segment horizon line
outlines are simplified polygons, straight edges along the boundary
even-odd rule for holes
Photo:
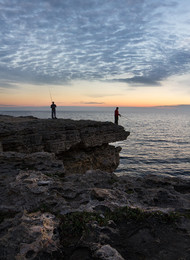
[[[176,105],[164,105],[148,106],[119,106],[118,107],[123,108],[166,108],[179,107],[183,107],[181,106],[185,107],[186,105],[186,107],[190,106],[190,104],[178,104]],[[49,109],[49,105],[45,106],[26,106],[10,105],[1,105],[0,103],[0,109],[5,108],[26,108],[30,107],[35,108],[46,108],[48,107]],[[75,105],[66,106],[62,105],[64,106],[56,106],[59,107],[76,107],[85,108],[89,107],[94,108],[92,107],[97,108],[112,108],[117,106],[103,106],[87,105],[77,105],[79,106]]]

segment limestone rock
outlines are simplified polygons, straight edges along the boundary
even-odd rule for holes
[[[118,177],[114,174],[100,171],[90,171],[82,175],[76,174],[59,178],[54,176],[48,176],[38,171],[16,169],[14,167],[0,176],[0,214],[1,218],[0,229],[0,252],[1,256],[6,256],[5,260],[13,260],[12,255],[27,257],[27,259],[37,259],[46,255],[51,259],[59,259],[60,255],[65,259],[75,259],[76,255],[81,255],[81,259],[86,259],[87,255],[91,259],[105,259],[112,256],[125,259],[153,259],[156,253],[158,260],[163,260],[183,258],[187,258],[190,238],[190,221],[186,216],[190,210],[189,204],[190,198],[190,193],[187,188],[190,184],[186,179],[153,176],[149,176],[142,178],[131,176],[122,176]],[[86,235],[80,234],[78,240],[68,240],[71,245],[71,249],[62,244],[61,233],[55,233],[59,229],[60,221],[59,217],[78,212],[96,212],[103,221],[107,214],[127,206],[132,209],[139,208],[145,212],[153,212],[160,211],[167,215],[171,212],[179,212],[183,216],[173,225],[160,221],[157,215],[137,221],[132,219],[128,219],[117,222],[111,219],[108,221],[107,226],[101,226],[95,221],[89,223],[89,227],[90,231]],[[165,185],[166,191],[162,204],[154,200]],[[47,228],[43,231],[43,227],[46,220],[50,221]],[[43,233],[44,231],[47,239],[43,240]],[[49,257],[52,254],[54,258]],[[41,221],[45,218],[45,222]],[[171,204],[171,197],[173,200]]]
[[[63,253],[59,250],[60,246],[59,243],[58,226],[59,222],[56,220],[55,216],[49,213],[43,213],[39,212],[31,213],[23,212],[23,214],[16,217],[14,221],[11,224],[11,219],[8,219],[4,222],[4,226],[1,225],[0,250],[1,255],[1,259],[5,259],[9,260],[14,259],[40,259],[40,257],[46,256],[47,259],[59,259],[63,257]],[[10,232],[4,232],[8,225]]]
[[[29,154],[13,152],[0,152],[0,157],[1,173],[5,172],[9,173],[8,172],[11,166],[14,170],[18,172],[20,170],[31,170],[40,171],[43,173],[54,175],[58,175],[63,176],[65,172],[63,162],[60,160],[56,159],[55,154],[46,152],[38,152]]]
[[[72,148],[76,149],[77,147],[84,148],[94,147],[99,146],[113,142],[124,140],[128,137],[130,133],[124,130],[125,129],[121,126],[116,125],[110,122],[101,122],[86,120],[81,120],[77,121],[66,119],[51,120],[49,119],[33,119],[26,117],[25,120],[22,118],[14,118],[8,117],[9,121],[5,120],[5,116],[1,117],[0,115],[0,140],[2,144],[3,151],[14,151],[26,153],[44,151],[58,154],[66,151]]]
[[[123,256],[122,258],[121,255],[116,251],[118,250],[116,250],[109,245],[103,245],[102,247],[95,252],[95,257],[101,260],[124,260]]]
[[[89,170],[93,170],[98,169],[105,171],[112,172],[118,167],[119,163],[119,152],[121,151],[121,147],[115,147],[111,145],[108,145],[104,144],[104,145],[86,149],[81,149],[71,150],[63,153],[57,156],[60,160],[62,160],[65,168],[65,172],[68,176],[69,175],[73,173],[84,173]]]
[[[0,152],[0,256],[1,260],[24,259],[34,260],[39,259],[65,259],[76,260],[92,259],[97,260],[101,259],[136,260],[146,259],[169,260],[189,259],[190,252],[189,248],[190,240],[190,178],[178,178],[154,175],[141,176],[135,175],[118,176],[112,172],[118,163],[120,148],[111,147],[108,143],[119,140],[124,140],[128,134],[124,129],[113,124],[88,121],[56,120],[41,120],[31,117],[24,118],[0,117],[0,141],[1,145]],[[74,174],[75,172],[84,174]]]
[[[88,170],[95,169],[100,169],[105,171],[112,172],[118,167],[120,147],[115,147],[108,144],[110,143],[124,140],[131,134],[121,126],[116,125],[110,122],[99,122],[87,120],[73,121],[75,120],[63,119],[54,120],[46,119],[39,119],[32,117],[19,117],[17,118],[9,116],[0,116],[0,152],[16,152],[26,154],[32,154],[41,152],[45,152],[51,154],[55,154],[55,158],[58,160],[62,160],[65,168],[65,174],[80,173],[84,173]]]

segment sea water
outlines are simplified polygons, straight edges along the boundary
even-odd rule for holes
[[[115,173],[119,175],[124,174],[136,174],[141,175],[151,174],[190,177],[190,106],[181,106],[179,107],[141,108],[120,108],[121,117],[119,119],[119,124],[123,126],[125,130],[130,131],[130,136],[125,140],[112,144],[116,146],[121,146],[122,150],[120,153],[120,164]],[[91,107],[85,108],[77,107],[57,107],[57,117],[59,118],[79,120],[81,119],[85,120],[108,121],[114,122],[114,108],[95,108]],[[21,108],[0,108],[0,114],[16,116],[27,116],[31,115],[40,118],[51,118],[51,113],[50,108]]]

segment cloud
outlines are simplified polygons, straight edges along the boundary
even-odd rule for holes
[[[88,101],[90,102],[85,102],[81,101],[80,104],[94,105],[105,104],[105,102],[94,102]]]
[[[17,105],[13,105],[5,104],[7,105],[3,104],[0,104],[0,107],[17,107]]]
[[[190,65],[190,54],[188,51],[176,50],[176,52],[169,55],[168,55],[167,59],[160,60],[156,62],[152,65],[150,69],[141,69],[140,73],[144,76],[135,76],[130,78],[118,79],[116,78],[112,80],[114,81],[121,82],[134,85],[137,86],[161,86],[161,84],[162,80],[166,79],[174,75],[179,75],[184,74],[189,71]]]
[[[115,79],[114,81],[126,83],[138,86],[138,85],[140,86],[144,85],[149,86],[160,86],[161,84],[153,79],[152,78],[140,77],[141,76],[137,77],[122,79]]]
[[[0,85],[7,81],[11,81],[16,84],[22,83],[39,84],[62,84],[75,80],[105,80],[109,78],[132,85],[160,86],[167,77],[188,71],[190,62],[189,55],[190,51],[189,44],[185,43],[189,35],[187,30],[181,30],[189,26],[188,9],[190,12],[190,5],[185,5],[185,0],[180,1],[172,0],[165,3],[160,0],[151,2],[147,0],[107,0],[103,1],[97,0],[67,0],[63,1],[55,0],[30,1],[20,0],[6,0],[0,0],[1,20],[0,34]],[[124,79],[120,79],[120,75],[129,72],[134,76]],[[5,90],[10,86],[4,85]]]
[[[9,90],[18,89],[19,87],[13,83],[6,81],[8,82],[6,82],[2,80],[0,80],[0,91],[1,93],[5,91],[5,90]]]

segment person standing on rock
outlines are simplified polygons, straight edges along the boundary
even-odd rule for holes
[[[57,119],[56,116],[56,105],[52,100],[52,103],[50,107],[51,107],[52,111],[51,116],[52,114],[52,119]]]
[[[115,120],[115,124],[119,125],[118,124],[118,117],[122,115],[119,114],[119,108],[117,106],[114,113]]]

